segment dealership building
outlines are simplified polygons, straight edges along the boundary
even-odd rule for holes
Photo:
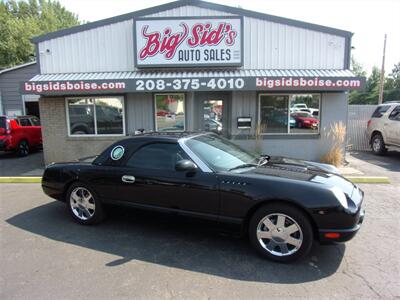
[[[264,154],[282,155],[318,161],[333,145],[329,132],[334,124],[347,121],[348,91],[363,88],[365,79],[354,76],[350,69],[351,32],[202,1],[182,0],[70,28],[34,38],[40,74],[21,84],[21,93],[40,95],[39,104],[44,136],[44,154],[46,162],[61,161],[97,154],[109,144],[122,138],[144,131],[214,131],[250,150],[256,150]]]

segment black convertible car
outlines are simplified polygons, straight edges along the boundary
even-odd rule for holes
[[[151,133],[124,139],[112,145],[90,162],[55,163],[47,166],[43,176],[42,185],[44,192],[51,197],[65,202],[72,217],[81,224],[92,224],[100,222],[105,216],[105,204],[115,204],[128,205],[139,208],[169,212],[217,221],[238,224],[248,233],[251,243],[263,256],[278,261],[288,261],[296,259],[304,255],[310,250],[313,240],[323,242],[342,242],[351,239],[359,229],[364,217],[364,211],[362,207],[363,193],[358,187],[338,174],[334,166],[279,157],[259,156],[243,150],[229,141],[212,133]]]

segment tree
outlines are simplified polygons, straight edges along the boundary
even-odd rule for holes
[[[392,71],[386,79],[385,81],[384,88],[384,101],[400,100],[400,62],[396,64],[395,64],[392,70]]]
[[[374,66],[371,73],[368,77],[366,82],[366,86],[364,91],[351,91],[349,95],[349,104],[378,104],[379,95],[380,73],[381,75],[379,67]],[[384,87],[384,101],[399,100],[400,98],[400,62],[395,64],[390,74],[385,78]],[[365,71],[360,63],[358,63],[352,56],[351,64],[353,73],[357,76],[363,77],[367,77]]]
[[[360,91],[354,90],[350,92],[349,97],[349,103],[352,104],[364,104],[364,99],[366,95],[366,91]],[[365,77],[367,76],[366,72],[363,68],[362,64],[360,63],[352,56],[351,59],[351,69],[355,75],[361,77]]]
[[[32,37],[53,31],[59,30],[80,24],[76,15],[68,11],[58,1],[44,0],[35,0],[23,1],[6,0],[0,2],[0,68],[3,68],[28,62],[34,60],[34,49],[33,44],[29,41]]]

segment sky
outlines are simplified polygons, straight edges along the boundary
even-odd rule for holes
[[[352,41],[352,54],[369,74],[373,66],[381,67],[382,61],[384,34],[387,34],[386,57],[385,70],[387,75],[392,69],[394,64],[400,62],[400,0],[212,0],[211,2],[252,10],[259,12],[346,30],[354,33]],[[156,0],[147,1],[137,0],[59,0],[68,10],[76,14],[81,21],[91,22],[166,3],[173,0]]]

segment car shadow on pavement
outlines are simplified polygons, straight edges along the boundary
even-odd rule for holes
[[[372,164],[393,172],[400,172],[400,150],[399,152],[395,151],[389,151],[383,156],[379,156],[375,155],[370,151],[352,151],[350,155],[358,159]]]
[[[298,283],[314,281],[330,276],[338,269],[343,257],[345,249],[344,244],[327,246],[314,245],[309,255],[295,264],[285,264],[275,263],[259,257],[251,247],[247,238],[236,238],[228,235],[221,235],[219,230],[214,230],[210,224],[186,219],[128,209],[113,208],[107,220],[102,224],[95,226],[83,226],[75,223],[67,214],[64,203],[52,202],[21,213],[7,220],[9,224],[26,231],[54,240],[118,256],[121,258],[106,263],[106,266],[113,267],[136,260],[237,280],[278,283]]]

